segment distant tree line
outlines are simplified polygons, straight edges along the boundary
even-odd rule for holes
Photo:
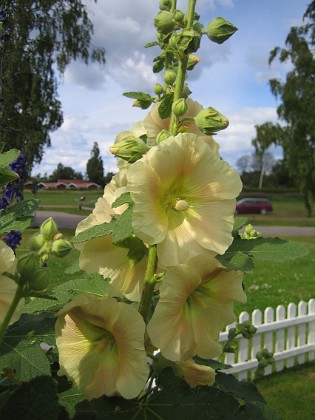
[[[103,187],[110,182],[114,174],[115,173],[109,172],[105,175],[104,172],[103,162],[100,153],[99,147],[97,142],[94,142],[93,147],[91,151],[91,157],[87,162],[86,169],[86,173],[84,175],[80,172],[75,171],[71,166],[65,166],[59,162],[56,168],[51,175],[44,174],[42,177],[40,173],[34,177],[37,182],[56,182],[61,179],[76,180],[84,180],[95,183]]]

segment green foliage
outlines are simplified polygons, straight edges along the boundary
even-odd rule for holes
[[[253,260],[260,260],[272,262],[280,262],[305,256],[309,251],[303,246],[300,243],[292,241],[288,241],[278,238],[259,238],[251,240],[247,240],[238,238],[235,238],[232,244],[224,254],[216,257],[226,268],[234,270],[249,271],[254,267]]]
[[[44,147],[50,145],[50,133],[61,126],[63,119],[61,104],[58,98],[57,91],[58,86],[55,71],[56,66],[59,72],[63,73],[66,67],[72,60],[81,59],[86,63],[92,61],[105,62],[105,53],[104,49],[91,48],[91,37],[93,26],[88,16],[86,7],[81,0],[52,1],[14,0],[3,0],[0,5],[6,12],[6,27],[9,34],[9,39],[1,44],[0,67],[0,81],[2,101],[0,111],[0,136],[5,145],[5,150],[14,147],[24,152],[30,170],[34,162],[40,162],[44,151]]]
[[[71,180],[82,179],[82,174],[74,171],[74,169],[70,167],[66,166],[65,166],[61,163],[59,163],[56,168],[52,173],[49,178],[49,181],[55,182],[61,179],[69,179]]]
[[[313,1],[309,6],[305,14],[306,24],[300,27],[292,27],[286,39],[286,48],[276,47],[270,54],[270,63],[277,57],[282,62],[289,62],[293,68],[287,75],[285,82],[275,79],[270,80],[271,92],[282,101],[277,110],[279,116],[288,126],[282,129],[283,133],[277,141],[283,148],[285,158],[287,162],[290,176],[295,178],[300,190],[303,194],[307,214],[310,218],[312,211],[311,195],[314,191],[315,173],[315,124],[313,116],[315,111],[315,87],[314,83],[315,61],[313,50],[315,43],[314,35],[315,31],[315,2]],[[273,136],[271,142],[275,142]]]
[[[21,309],[23,312],[32,314],[33,313],[51,310],[55,310],[58,308],[63,306],[77,295],[85,293],[95,295],[101,297],[107,295],[108,282],[101,276],[97,272],[90,275],[88,275],[82,272],[76,275],[77,278],[70,280],[55,287],[52,292],[53,300],[37,299],[31,301]]]
[[[131,400],[127,401],[121,398],[101,398],[90,401],[83,401],[76,406],[76,412],[74,419],[78,420],[101,419],[105,417],[116,419],[128,419],[132,418],[143,419],[169,419],[175,415],[183,419],[191,419],[195,418],[202,419],[240,419],[250,412],[253,418],[264,419],[278,418],[272,411],[268,410],[263,399],[253,384],[246,382],[240,383],[230,375],[218,373],[219,382],[217,386],[201,386],[191,389],[185,381],[175,376],[170,368],[166,368],[157,379],[157,387],[153,389],[151,393],[139,400]]]
[[[10,419],[21,420],[29,419],[36,420],[57,420],[59,417],[59,409],[57,389],[57,384],[50,376],[39,376],[25,383],[15,386],[1,394],[0,407],[2,420],[12,420]],[[2,400],[5,395],[5,401]]]
[[[10,326],[4,338],[0,344],[0,370],[10,368],[11,374],[7,374],[8,378],[12,377],[19,381],[27,381],[38,376],[45,375],[50,375],[50,363],[45,353],[40,346],[41,342],[51,345],[55,345],[54,334],[54,330],[55,318],[47,314],[43,313],[39,315],[23,315],[18,322]]]
[[[103,163],[102,159],[100,155],[100,152],[97,141],[96,143],[95,141],[91,152],[91,158],[88,160],[86,168],[87,173],[89,181],[97,184],[103,186],[104,170]]]
[[[33,220],[35,210],[39,207],[39,201],[35,199],[31,199],[31,200],[19,202],[14,205],[0,211],[0,234],[4,234],[13,230],[20,231],[26,230],[25,229],[30,226]]]

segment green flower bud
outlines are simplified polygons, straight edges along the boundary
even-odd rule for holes
[[[228,119],[215,109],[211,107],[208,107],[200,112],[194,119],[196,124],[200,131],[207,135],[211,135],[219,131],[228,127],[229,123]]]
[[[256,357],[258,361],[261,361],[263,359],[263,355],[261,351],[260,351],[256,353]]]
[[[169,131],[163,130],[157,135],[156,140],[157,144],[158,144],[164,140],[165,140],[171,136],[171,133],[167,132]]]
[[[178,117],[183,115],[187,112],[188,108],[185,99],[181,98],[173,102],[172,107],[172,112]]]
[[[34,254],[35,253],[30,253],[20,258],[17,263],[17,271],[20,275],[23,278],[29,280],[36,270],[37,271],[39,268],[39,262],[37,258]]]
[[[233,35],[238,29],[231,23],[220,17],[218,17],[210,22],[207,27],[203,32],[207,35],[210,40],[216,43],[221,44]]]
[[[110,152],[115,155],[115,156],[125,160],[130,163],[133,163],[140,159],[148,150],[147,146],[142,139],[138,138],[134,136],[128,136],[121,142],[114,145],[110,147]]]
[[[171,9],[172,4],[171,0],[160,0],[159,6],[160,10],[170,10],[170,7]]]
[[[162,85],[158,83],[157,82],[154,88],[154,93],[159,96],[164,92],[164,89]]]
[[[29,241],[30,250],[33,251],[37,252],[38,251],[42,248],[45,242],[44,239],[43,235],[40,233],[34,233],[36,234],[32,235]]]
[[[187,66],[187,70],[192,70],[195,66],[195,65],[199,63],[200,59],[196,55],[190,54],[189,54]]]
[[[262,350],[262,354],[264,358],[268,358],[269,356],[269,352],[267,348],[265,348]]]
[[[255,230],[251,224],[248,224],[245,228],[243,234],[240,234],[240,238],[248,240],[255,239],[261,236],[261,234],[257,231]]]
[[[170,69],[167,69],[164,74],[164,80],[168,85],[172,85],[175,82],[176,78],[176,72]]]
[[[49,218],[43,222],[40,228],[40,231],[43,236],[44,240],[51,240],[54,235],[57,231],[57,226],[53,219],[51,217]]]
[[[261,359],[263,360],[259,361],[258,367],[261,368],[266,368],[268,366],[269,362],[269,361],[265,359]]]
[[[154,20],[154,25],[158,32],[164,34],[168,34],[173,31],[175,27],[175,23],[173,17],[173,13],[163,10],[158,13]]]
[[[43,268],[38,269],[29,280],[28,282],[31,290],[37,291],[41,291],[46,289],[48,287],[50,279],[50,273],[48,268],[47,267],[43,267]]]
[[[56,256],[59,257],[63,257],[67,255],[72,248],[72,246],[70,242],[66,240],[62,239],[57,239],[59,240],[54,241],[51,248],[51,254]]]
[[[179,10],[175,10],[174,17],[175,22],[180,23],[182,23],[184,20],[185,14],[181,11]]]
[[[173,33],[170,38],[169,42],[169,46],[174,49],[182,53],[187,54],[192,53],[198,50],[199,46],[200,46],[201,34],[197,32],[192,29],[187,28],[177,33]]]

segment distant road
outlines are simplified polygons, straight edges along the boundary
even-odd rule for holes
[[[70,214],[64,212],[48,211],[37,211],[33,225],[38,228],[42,222],[49,217],[53,217],[59,228],[64,228],[75,229],[78,223],[87,216]],[[315,227],[282,226],[264,226],[254,225],[255,229],[264,235],[269,236],[315,236]]]

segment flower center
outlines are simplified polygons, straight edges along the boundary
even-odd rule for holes
[[[104,351],[106,350],[111,351],[115,345],[115,341],[114,337],[109,331],[105,330],[104,331],[100,337],[96,340],[95,341],[95,345],[97,350],[100,351]]]
[[[179,197],[174,197],[171,193],[170,195],[166,195],[164,198],[164,204],[165,210],[169,210],[170,209],[178,211],[186,211],[189,207],[189,203],[185,200]]]

